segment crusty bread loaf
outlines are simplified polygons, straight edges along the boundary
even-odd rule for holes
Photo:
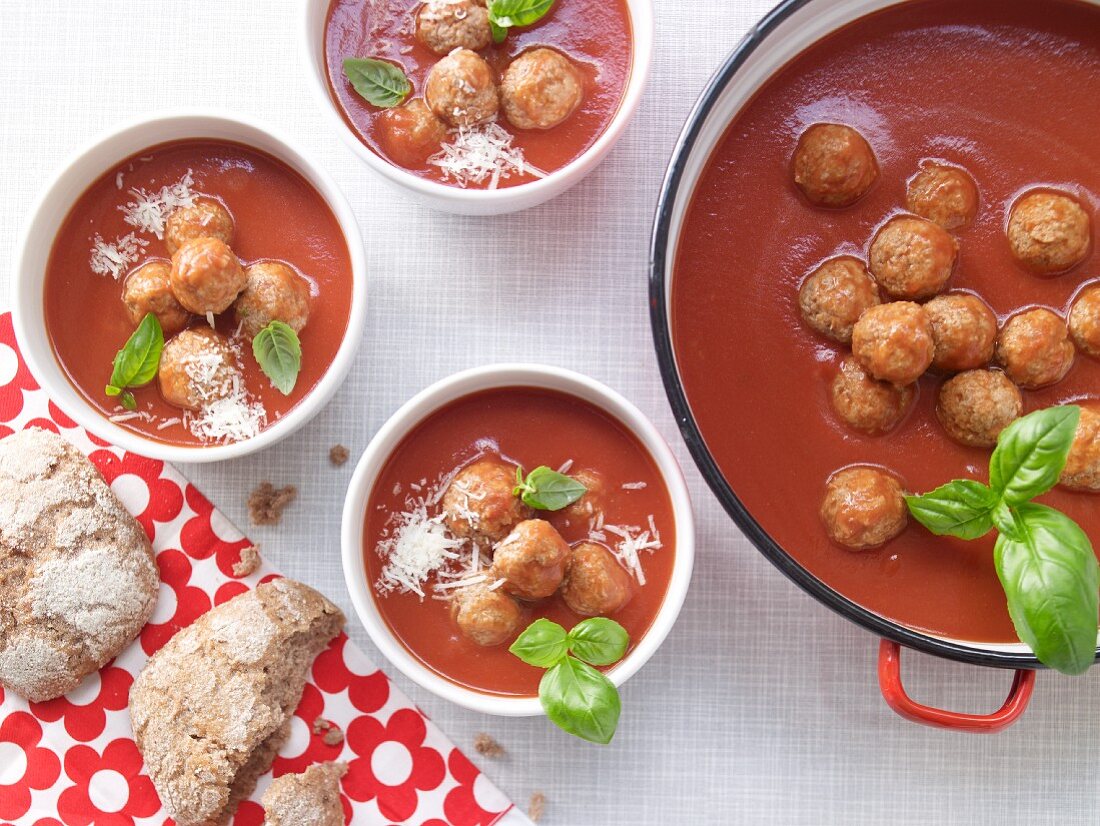
[[[267,771],[289,732],[289,719],[300,700],[311,663],[343,626],[344,617],[338,608],[307,585],[280,578],[238,596],[213,609],[174,636],[148,662],[132,687],[129,705],[136,741],[164,806],[179,826],[204,826],[224,823],[254,788],[257,778]]]
[[[154,609],[159,583],[158,571],[147,536],[105,482],[86,456],[58,435],[33,427],[0,440],[0,683],[33,702],[51,699],[73,690],[83,678],[112,659],[135,638]]]
[[[347,771],[347,764],[340,762],[327,762],[310,766],[302,773],[284,775],[274,780],[262,797],[266,826],[344,826],[344,813],[341,805],[339,783]]]

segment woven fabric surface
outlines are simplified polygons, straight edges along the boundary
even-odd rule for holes
[[[496,361],[535,360],[582,370],[624,393],[657,423],[684,464],[699,519],[696,575],[681,620],[654,659],[623,689],[624,717],[613,746],[603,749],[570,739],[539,719],[493,719],[450,706],[393,673],[394,678],[460,747],[469,749],[476,732],[488,731],[507,749],[507,756],[481,765],[520,806],[535,789],[548,797],[544,823],[586,826],[669,824],[1093,823],[1100,786],[1100,744],[1095,706],[1100,687],[1096,676],[1073,680],[1041,673],[1032,707],[1015,728],[994,737],[962,736],[918,727],[891,714],[880,699],[874,674],[877,640],[806,597],[768,564],[730,522],[690,462],[665,401],[651,344],[646,298],[646,262],[651,218],[665,163],[694,98],[724,55],[771,5],[770,0],[656,0],[658,48],[651,84],[631,128],[603,165],[581,185],[548,205],[516,215],[482,220],[441,215],[408,202],[376,180],[328,126],[311,95],[300,48],[301,3],[295,0],[0,0],[0,171],[0,287],[7,286],[22,224],[48,177],[95,134],[148,112],[175,107],[214,107],[256,116],[285,131],[330,171],[348,196],[363,229],[370,278],[368,327],[351,375],[332,403],[309,426],[269,451],[233,463],[184,469],[202,491],[254,538],[279,570],[322,589],[352,615],[339,563],[339,526],[344,493],[355,459],[384,420],[414,392],[455,370]],[[907,685],[920,700],[962,710],[990,710],[1001,703],[1011,676],[909,654],[904,665]],[[264,479],[300,488],[280,527],[249,527],[246,494]],[[352,462],[331,468],[327,450],[338,442],[351,449]],[[354,621],[349,633],[381,665],[382,658]]]

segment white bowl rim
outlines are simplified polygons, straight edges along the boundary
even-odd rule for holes
[[[29,321],[19,310],[28,297],[25,271],[29,266],[31,235],[47,205],[56,198],[65,197],[66,216],[82,193],[74,196],[57,192],[63,180],[105,144],[124,140],[154,127],[178,123],[182,130],[179,140],[204,138],[202,123],[223,123],[227,129],[266,134],[283,155],[255,146],[243,138],[210,138],[240,143],[277,159],[306,180],[332,210],[347,245],[352,275],[352,299],[346,328],[341,344],[327,371],[301,401],[255,437],[235,443],[191,446],[175,445],[151,439],[117,425],[81,398],[78,407],[63,409],[81,427],[123,449],[160,460],[183,464],[215,462],[240,457],[260,450],[285,438],[314,417],[327,403],[343,383],[355,357],[365,328],[367,305],[366,260],[359,224],[342,190],[324,168],[286,136],[260,120],[215,108],[185,108],[163,110],[124,121],[88,140],[62,163],[35,199],[22,228],[16,248],[11,293],[13,325],[20,351],[33,377],[50,393],[45,379],[51,367],[42,364],[30,342]],[[34,280],[41,304],[41,276]],[[194,134],[186,131],[190,123],[201,124]],[[65,373],[50,347],[57,371]],[[108,170],[93,173],[88,185]],[[118,162],[142,149],[138,148],[119,157]],[[164,143],[161,139],[145,145],[149,147]],[[83,393],[74,387],[78,398]],[[40,315],[35,323],[43,323]]]
[[[533,716],[543,714],[538,697],[511,697],[484,693],[451,682],[424,665],[397,640],[380,615],[366,579],[363,558],[364,514],[377,474],[398,443],[424,419],[451,402],[481,391],[503,387],[544,387],[578,397],[608,413],[628,429],[651,456],[660,473],[671,501],[675,524],[675,558],[666,593],[649,628],[630,653],[607,674],[617,687],[634,675],[657,650],[675,624],[687,594],[693,569],[695,533],[692,505],[683,473],[671,450],[655,426],[633,403],[611,388],[587,376],[565,368],[529,363],[497,363],[460,371],[430,385],[403,404],[376,433],[359,460],[350,481],[342,515],[341,543],[344,575],[354,609],[375,646],[406,677],[437,696],[471,710],[499,716]]]
[[[324,3],[326,16],[333,0],[303,0],[303,45],[305,58],[309,65],[310,84],[321,107],[344,141],[370,168],[394,183],[419,195],[486,206],[530,198],[560,185],[562,181],[585,176],[591,159],[600,159],[618,140],[629,124],[645,90],[654,58],[655,24],[654,0],[626,0],[630,15],[632,50],[631,71],[618,108],[607,127],[589,147],[567,164],[534,181],[494,190],[454,186],[422,177],[400,167],[377,154],[358,137],[343,119],[331,95],[326,78],[323,38],[319,46],[313,40],[312,23],[315,5]],[[319,47],[321,58],[315,59]]]

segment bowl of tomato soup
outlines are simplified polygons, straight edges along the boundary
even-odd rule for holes
[[[525,209],[559,195],[591,172],[619,139],[635,111],[647,79],[652,55],[654,22],[652,0],[555,0],[551,3],[525,3],[536,11],[516,20],[497,43],[493,29],[497,4],[488,0],[309,0],[305,5],[304,38],[312,82],[319,103],[331,123],[367,167],[415,199],[437,209],[463,214],[497,214]]]
[[[406,676],[444,699],[487,713],[516,716],[541,714],[537,692],[541,672],[509,653],[508,646],[531,623],[544,617],[569,629],[587,617],[606,616],[624,626],[631,640],[625,657],[606,672],[617,686],[634,674],[657,649],[676,620],[690,581],[694,549],[693,520],[685,484],[673,455],[651,423],[627,400],[602,384],[569,370],[533,365],[494,365],[458,373],[424,390],[399,409],[375,436],[357,465],[345,503],[342,528],[343,569],[356,611],[378,649]],[[528,508],[516,493],[517,474],[531,478],[539,467],[583,483],[585,495],[556,511]]]
[[[731,54],[702,94],[677,144],[657,210],[652,249],[651,317],[666,390],[694,458],[723,506],[761,552],[813,597],[884,639],[880,664],[886,698],[903,715],[940,725],[988,731],[1016,718],[1030,693],[1033,675],[1020,672],[1007,707],[988,719],[918,708],[899,691],[897,644],[969,663],[1028,670],[1040,665],[1031,649],[1019,641],[994,567],[994,533],[971,541],[933,535],[906,515],[900,492],[927,492],[954,478],[985,479],[995,436],[1015,416],[1061,404],[1094,404],[1100,364],[1074,331],[1076,310],[1096,275],[1093,237],[1100,179],[1091,157],[1098,116],[1078,101],[1100,85],[1100,11],[1095,3],[910,0],[906,2],[781,2]],[[1034,199],[1072,216],[1041,256],[1028,254],[1020,224]],[[1064,481],[1042,499],[1071,517],[1094,539],[1100,536],[1094,491]],[[834,518],[844,495],[858,489],[895,503],[872,532]],[[1020,334],[1044,324],[1051,330],[1050,374],[1033,379],[1018,363]],[[931,333],[928,352],[907,366],[916,338],[903,336],[875,354],[865,343],[884,327],[910,323]],[[964,313],[974,347],[958,365],[931,348]],[[831,305],[822,292],[830,283],[850,286],[845,299]],[[967,384],[995,392],[982,403],[967,395]],[[1027,339],[1045,352],[1045,337]]]
[[[365,321],[365,267],[359,230],[347,202],[327,174],[289,143],[263,127],[221,114],[164,115],[131,124],[93,143],[66,166],[42,194],[24,234],[14,287],[14,327],[32,372],[64,412],[95,434],[134,452],[176,462],[206,462],[243,455],[271,444],[306,423],[332,396],[350,367]]]

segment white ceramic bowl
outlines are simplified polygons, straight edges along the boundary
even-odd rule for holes
[[[364,251],[358,225],[346,199],[329,176],[290,143],[265,126],[235,116],[206,112],[176,112],[140,119],[92,142],[90,146],[70,160],[45,190],[32,210],[17,251],[12,301],[14,329],[22,353],[34,377],[63,411],[86,429],[120,447],[150,457],[178,463],[217,461],[242,456],[262,449],[289,435],[311,419],[329,400],[346,377],[359,344],[366,320],[366,271]],[[300,403],[252,439],[230,444],[191,447],[164,444],[110,422],[101,412],[89,404],[71,384],[56,357],[47,334],[44,317],[43,286],[48,258],[57,232],[76,199],[102,174],[125,158],[162,142],[190,138],[208,138],[234,141],[263,151],[288,164],[315,188],[333,211],[348,247],[353,279],[352,299],[345,336],[327,373]]]
[[[538,699],[488,695],[450,682],[421,663],[393,635],[377,608],[363,562],[364,516],[377,475],[397,445],[425,417],[458,398],[487,389],[516,386],[546,388],[573,395],[609,413],[625,425],[653,457],[669,494],[675,520],[675,559],[667,591],[652,625],[631,652],[607,674],[617,686],[625,682],[655,653],[676,621],[688,589],[694,561],[694,520],[686,484],[672,452],[651,422],[631,403],[612,389],[583,375],[562,368],[525,364],[497,364],[460,372],[431,385],[404,404],[378,431],[357,464],[345,501],[342,524],[342,558],[345,577],[355,610],[375,645],[391,663],[410,679],[443,699],[476,711],[503,716],[531,716],[543,713]]]
[[[578,158],[542,179],[517,186],[491,190],[455,187],[425,179],[395,165],[381,157],[364,144],[344,120],[329,90],[324,51],[324,28],[331,0],[304,0],[304,55],[317,101],[332,126],[365,164],[386,181],[422,204],[446,212],[469,215],[492,215],[520,211],[540,204],[563,193],[592,172],[619,139],[636,110],[647,82],[654,50],[654,15],[653,0],[627,0],[633,40],[633,64],[619,109],[603,134]]]

